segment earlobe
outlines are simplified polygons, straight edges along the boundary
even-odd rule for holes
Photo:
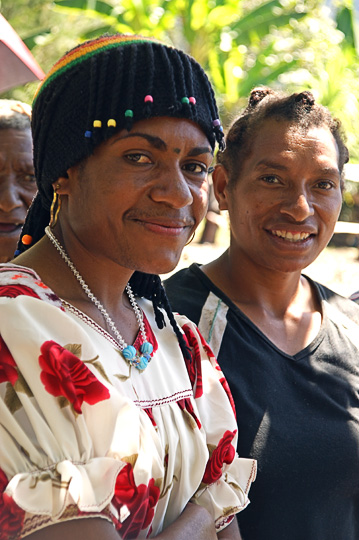
[[[54,190],[59,195],[69,194],[68,193],[69,181],[69,177],[67,171],[64,175],[59,177],[52,185],[52,186]]]
[[[228,194],[227,190],[228,180],[228,174],[226,170],[222,164],[217,164],[212,175],[214,192],[216,198],[219,206],[219,210],[228,210],[228,204],[227,200]]]

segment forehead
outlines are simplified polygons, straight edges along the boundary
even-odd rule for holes
[[[326,126],[316,127],[312,127],[307,130],[300,128],[295,125],[288,122],[269,119],[262,123],[254,137],[251,147],[250,158],[254,158],[266,155],[273,157],[275,156],[290,159],[306,155],[318,160],[325,158],[331,160],[337,165],[339,164],[339,152],[337,144],[331,132]]]
[[[30,128],[23,130],[10,128],[12,129],[0,129],[0,145],[1,151],[14,154],[19,153],[32,153],[32,139],[31,132]]]
[[[168,117],[154,117],[134,123],[132,129],[128,132],[125,128],[107,140],[105,144],[110,145],[114,142],[124,139],[130,139],[138,135],[136,134],[153,136],[161,139],[166,143],[174,144],[177,140],[177,145],[181,144],[207,147],[212,152],[210,144],[207,137],[198,124],[189,119]]]

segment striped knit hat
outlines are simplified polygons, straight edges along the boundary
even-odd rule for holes
[[[218,112],[212,88],[204,71],[195,60],[180,50],[163,44],[153,39],[135,35],[106,35],[84,43],[68,52],[55,64],[41,84],[34,98],[32,122],[34,149],[35,172],[40,193],[50,202],[53,194],[51,184],[69,168],[88,156],[95,146],[112,136],[115,132],[124,128],[130,130],[134,122],[150,117],[167,116],[190,119],[199,124],[214,149],[216,140],[222,145],[223,135],[218,117]]]

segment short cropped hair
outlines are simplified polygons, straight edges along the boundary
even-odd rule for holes
[[[15,100],[7,99],[0,99],[0,129],[11,129],[24,130],[31,129],[31,106],[23,102]]]
[[[345,135],[341,123],[337,118],[333,118],[329,110],[325,107],[316,103],[312,92],[306,91],[289,95],[264,87],[256,87],[251,92],[247,107],[232,124],[226,137],[226,147],[224,151],[217,154],[217,162],[223,164],[229,174],[230,182],[234,182],[238,176],[238,164],[246,158],[252,149],[254,138],[264,121],[271,119],[287,122],[301,131],[305,132],[314,127],[325,127],[329,129],[337,143],[339,154],[339,170],[343,181],[343,172],[344,164],[349,160],[349,153],[345,143]]]

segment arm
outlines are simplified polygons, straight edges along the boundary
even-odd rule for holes
[[[242,538],[239,530],[238,523],[236,517],[235,517],[229,526],[222,530],[218,533],[218,539],[223,540],[242,540]]]
[[[85,518],[60,523],[40,530],[26,537],[26,540],[48,540],[50,536],[52,540],[87,540],[119,540],[120,536],[111,523],[101,518]],[[194,530],[196,535],[196,540],[215,540],[220,537],[226,540],[240,540],[239,536],[217,536],[211,515],[204,508],[192,503],[188,503],[184,511],[174,523],[168,527],[161,533],[155,537],[159,540],[188,540],[188,538],[193,538]],[[226,530],[233,526],[231,524]]]
[[[26,540],[49,540],[50,537],[53,540],[76,540],[119,540],[120,536],[116,531],[113,525],[107,520],[100,518],[84,518],[55,524],[49,527],[46,527],[26,537]]]
[[[216,535],[212,519],[207,511],[203,508],[189,502],[182,514],[175,522],[159,535],[155,537],[159,540],[187,540],[193,536],[194,531],[196,531],[196,540],[216,540],[216,538],[223,540],[241,540],[236,518],[230,525]],[[120,537],[111,523],[102,518],[85,518],[56,524],[52,526],[40,530],[26,537],[29,540],[48,540],[50,534],[52,540],[86,540],[119,540]]]

